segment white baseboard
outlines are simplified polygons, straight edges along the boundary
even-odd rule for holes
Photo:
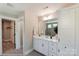
[[[33,49],[32,49],[28,50],[28,51],[24,53],[24,55],[28,55],[29,53],[33,51]]]

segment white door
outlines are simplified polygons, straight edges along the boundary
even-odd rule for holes
[[[75,18],[76,22],[76,55],[79,56],[79,8],[76,8],[76,14],[75,12],[76,20]]]
[[[20,49],[21,47],[21,42],[20,33],[21,35],[20,28],[20,24],[21,26],[20,21],[16,21],[15,25],[16,25],[15,29],[16,37],[15,35],[16,39],[15,38],[16,45],[16,49]]]
[[[68,51],[72,50],[70,51],[74,50],[74,43],[75,39],[74,41],[75,35],[74,29],[75,27],[75,19],[74,21],[75,17],[75,12],[74,14],[75,10],[70,8],[69,9],[65,9],[61,10],[59,16],[60,14],[59,18],[58,29],[58,35],[60,39],[60,41],[58,45],[60,46],[58,46],[59,52],[60,53],[63,55],[66,54],[70,54],[68,53],[73,54],[69,52]],[[68,52],[65,52],[66,51]]]
[[[23,32],[24,29],[23,24],[24,26],[22,19],[20,22],[20,44],[21,46],[19,47],[23,49],[23,37],[24,33]]]

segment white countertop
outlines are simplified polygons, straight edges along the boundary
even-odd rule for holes
[[[46,40],[54,42],[58,42],[57,38],[55,37],[54,37],[51,39],[44,36],[33,36],[34,38],[38,38],[42,40]]]

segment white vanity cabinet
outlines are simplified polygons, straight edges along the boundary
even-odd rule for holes
[[[57,54],[57,43],[56,43],[52,41],[49,41],[52,39],[48,39],[48,40],[43,38],[39,38],[37,37],[33,39],[33,46],[34,50],[38,51],[38,52],[48,56],[56,56]]]
[[[34,38],[33,41],[33,49],[45,55],[48,55],[48,41],[43,39],[38,38]]]

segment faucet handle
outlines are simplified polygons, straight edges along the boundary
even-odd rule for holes
[[[67,46],[63,47],[66,48],[67,48]]]

